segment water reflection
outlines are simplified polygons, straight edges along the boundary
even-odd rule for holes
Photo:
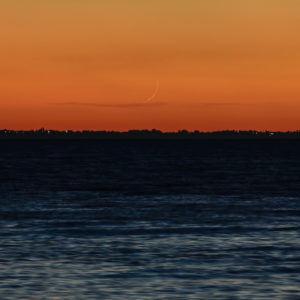
[[[116,161],[117,152],[114,144],[94,143],[93,147],[71,142],[65,146],[54,144],[23,145],[22,149],[11,144],[1,148],[1,178],[11,178],[0,182],[1,200],[0,215],[0,277],[1,299],[268,299],[300,299],[299,253],[300,255],[298,186],[293,180],[300,167],[297,151],[291,145],[279,151],[271,145],[252,144],[247,146],[238,144],[238,150],[221,143],[222,155],[213,145],[193,144],[175,148],[167,144],[146,145],[126,142],[122,144],[124,157]],[[249,154],[248,147],[253,147],[253,154]],[[247,160],[253,163],[248,167]]]

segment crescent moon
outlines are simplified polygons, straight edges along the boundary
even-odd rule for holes
[[[160,83],[158,79],[156,82],[156,86],[154,91],[152,95],[145,100],[144,102],[147,103],[153,100],[156,96],[158,92],[160,87]]]

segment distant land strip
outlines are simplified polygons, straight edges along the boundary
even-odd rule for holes
[[[19,140],[25,139],[30,140],[72,140],[76,139],[105,140],[208,140],[231,140],[260,139],[274,140],[275,139],[281,139],[300,140],[300,130],[294,131],[259,131],[251,130],[245,131],[229,130],[208,132],[204,132],[196,130],[195,131],[179,130],[175,132],[164,132],[156,129],[148,130],[131,130],[123,132],[119,131],[90,131],[86,130],[78,131],[70,130],[60,131],[41,128],[37,130],[12,130],[4,129],[0,130],[0,140],[8,140],[12,139]]]

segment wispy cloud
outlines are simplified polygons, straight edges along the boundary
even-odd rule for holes
[[[199,103],[199,106],[213,107],[218,106],[237,106],[241,105],[241,103],[233,102],[208,102],[206,103]]]
[[[206,108],[225,107],[223,108],[228,107],[239,106],[244,105],[244,103],[234,102],[201,102],[197,103],[191,103],[190,105],[191,107]]]
[[[163,106],[167,104],[168,103],[160,102],[145,102],[137,103],[139,102],[133,103],[118,103],[114,104],[102,103],[74,102],[56,102],[52,103],[48,103],[54,105],[74,106],[84,106],[108,108],[130,108],[149,107],[154,107]]]

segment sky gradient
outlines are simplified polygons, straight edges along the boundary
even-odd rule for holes
[[[227,129],[246,130],[300,130],[299,114],[300,110],[300,1],[296,0],[155,0],[149,1],[125,0],[11,0],[1,4],[0,19],[0,128],[19,129],[36,129],[42,127],[54,129],[126,130],[131,129],[147,129],[176,130],[181,129],[210,131]]]

